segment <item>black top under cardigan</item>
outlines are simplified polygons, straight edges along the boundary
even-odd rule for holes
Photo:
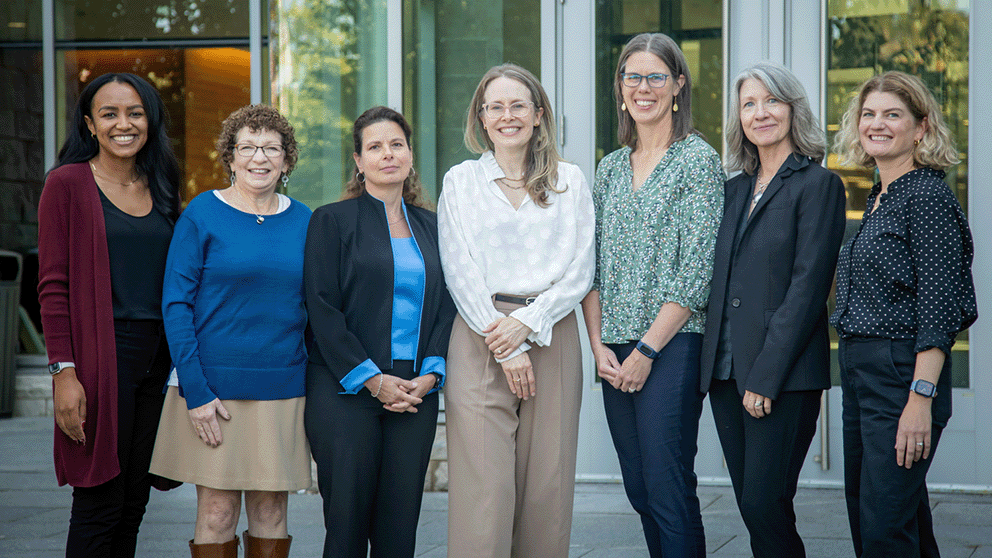
[[[309,223],[304,256],[304,284],[309,323],[309,362],[328,368],[339,382],[350,372],[367,359],[371,359],[381,371],[393,369],[391,346],[393,287],[393,255],[384,203],[366,193],[359,197],[326,205],[315,210]],[[456,310],[445,283],[440,262],[436,213],[425,209],[407,205],[407,222],[423,256],[425,271],[424,297],[415,370],[420,370],[423,360],[428,357],[446,358],[450,332]]]

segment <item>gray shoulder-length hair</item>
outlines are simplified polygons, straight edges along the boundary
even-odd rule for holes
[[[752,176],[760,163],[757,148],[745,135],[742,127],[740,115],[740,91],[744,82],[749,79],[755,79],[761,82],[771,95],[777,99],[788,104],[790,108],[790,139],[796,153],[809,157],[819,164],[826,154],[826,139],[819,122],[812,112],[808,100],[805,88],[791,71],[781,65],[768,61],[764,61],[753,65],[743,71],[737,76],[731,89],[731,106],[728,112],[727,138],[727,153],[725,167],[728,172],[743,171]]]

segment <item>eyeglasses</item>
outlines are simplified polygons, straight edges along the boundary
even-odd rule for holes
[[[247,158],[253,157],[260,148],[266,158],[273,159],[280,157],[284,152],[283,146],[275,145],[258,146],[250,144],[239,144],[235,146],[235,151],[241,156]]]
[[[520,118],[529,115],[534,104],[531,102],[515,102],[508,106],[498,103],[482,104],[482,111],[490,118],[494,119],[502,117],[504,113],[508,110],[511,116],[515,118]]]
[[[637,87],[641,84],[642,79],[646,78],[649,86],[652,88],[660,88],[665,86],[667,80],[670,76],[668,74],[660,73],[653,73],[645,76],[637,73],[621,73],[622,82],[629,87]]]

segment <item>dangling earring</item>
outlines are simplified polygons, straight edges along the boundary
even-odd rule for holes
[[[677,102],[677,96],[673,96],[673,106],[672,111],[674,112],[678,112],[679,108]]]
[[[415,168],[411,167],[411,172],[410,170],[409,178],[413,179],[416,178],[417,174]]]
[[[621,111],[626,112],[627,108],[625,102],[622,102],[621,109]]]
[[[281,177],[281,181],[283,186],[285,187],[288,183],[289,182],[288,175],[284,173],[283,173]]]
[[[230,177],[230,185],[233,187],[235,183],[235,174],[232,170]]]
[[[363,172],[359,172],[356,174],[356,178],[359,183],[364,184],[365,182],[365,176]]]

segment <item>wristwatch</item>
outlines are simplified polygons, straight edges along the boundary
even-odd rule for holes
[[[653,360],[659,356],[660,352],[655,350],[646,344],[642,341],[638,341],[635,348],[638,351],[648,358]]]
[[[910,386],[911,391],[916,393],[924,397],[931,398],[935,397],[937,393],[936,386],[932,383],[926,380],[920,379],[915,379]]]
[[[66,368],[74,368],[75,364],[72,362],[56,362],[49,365],[48,369],[51,375],[54,376],[62,372]]]

